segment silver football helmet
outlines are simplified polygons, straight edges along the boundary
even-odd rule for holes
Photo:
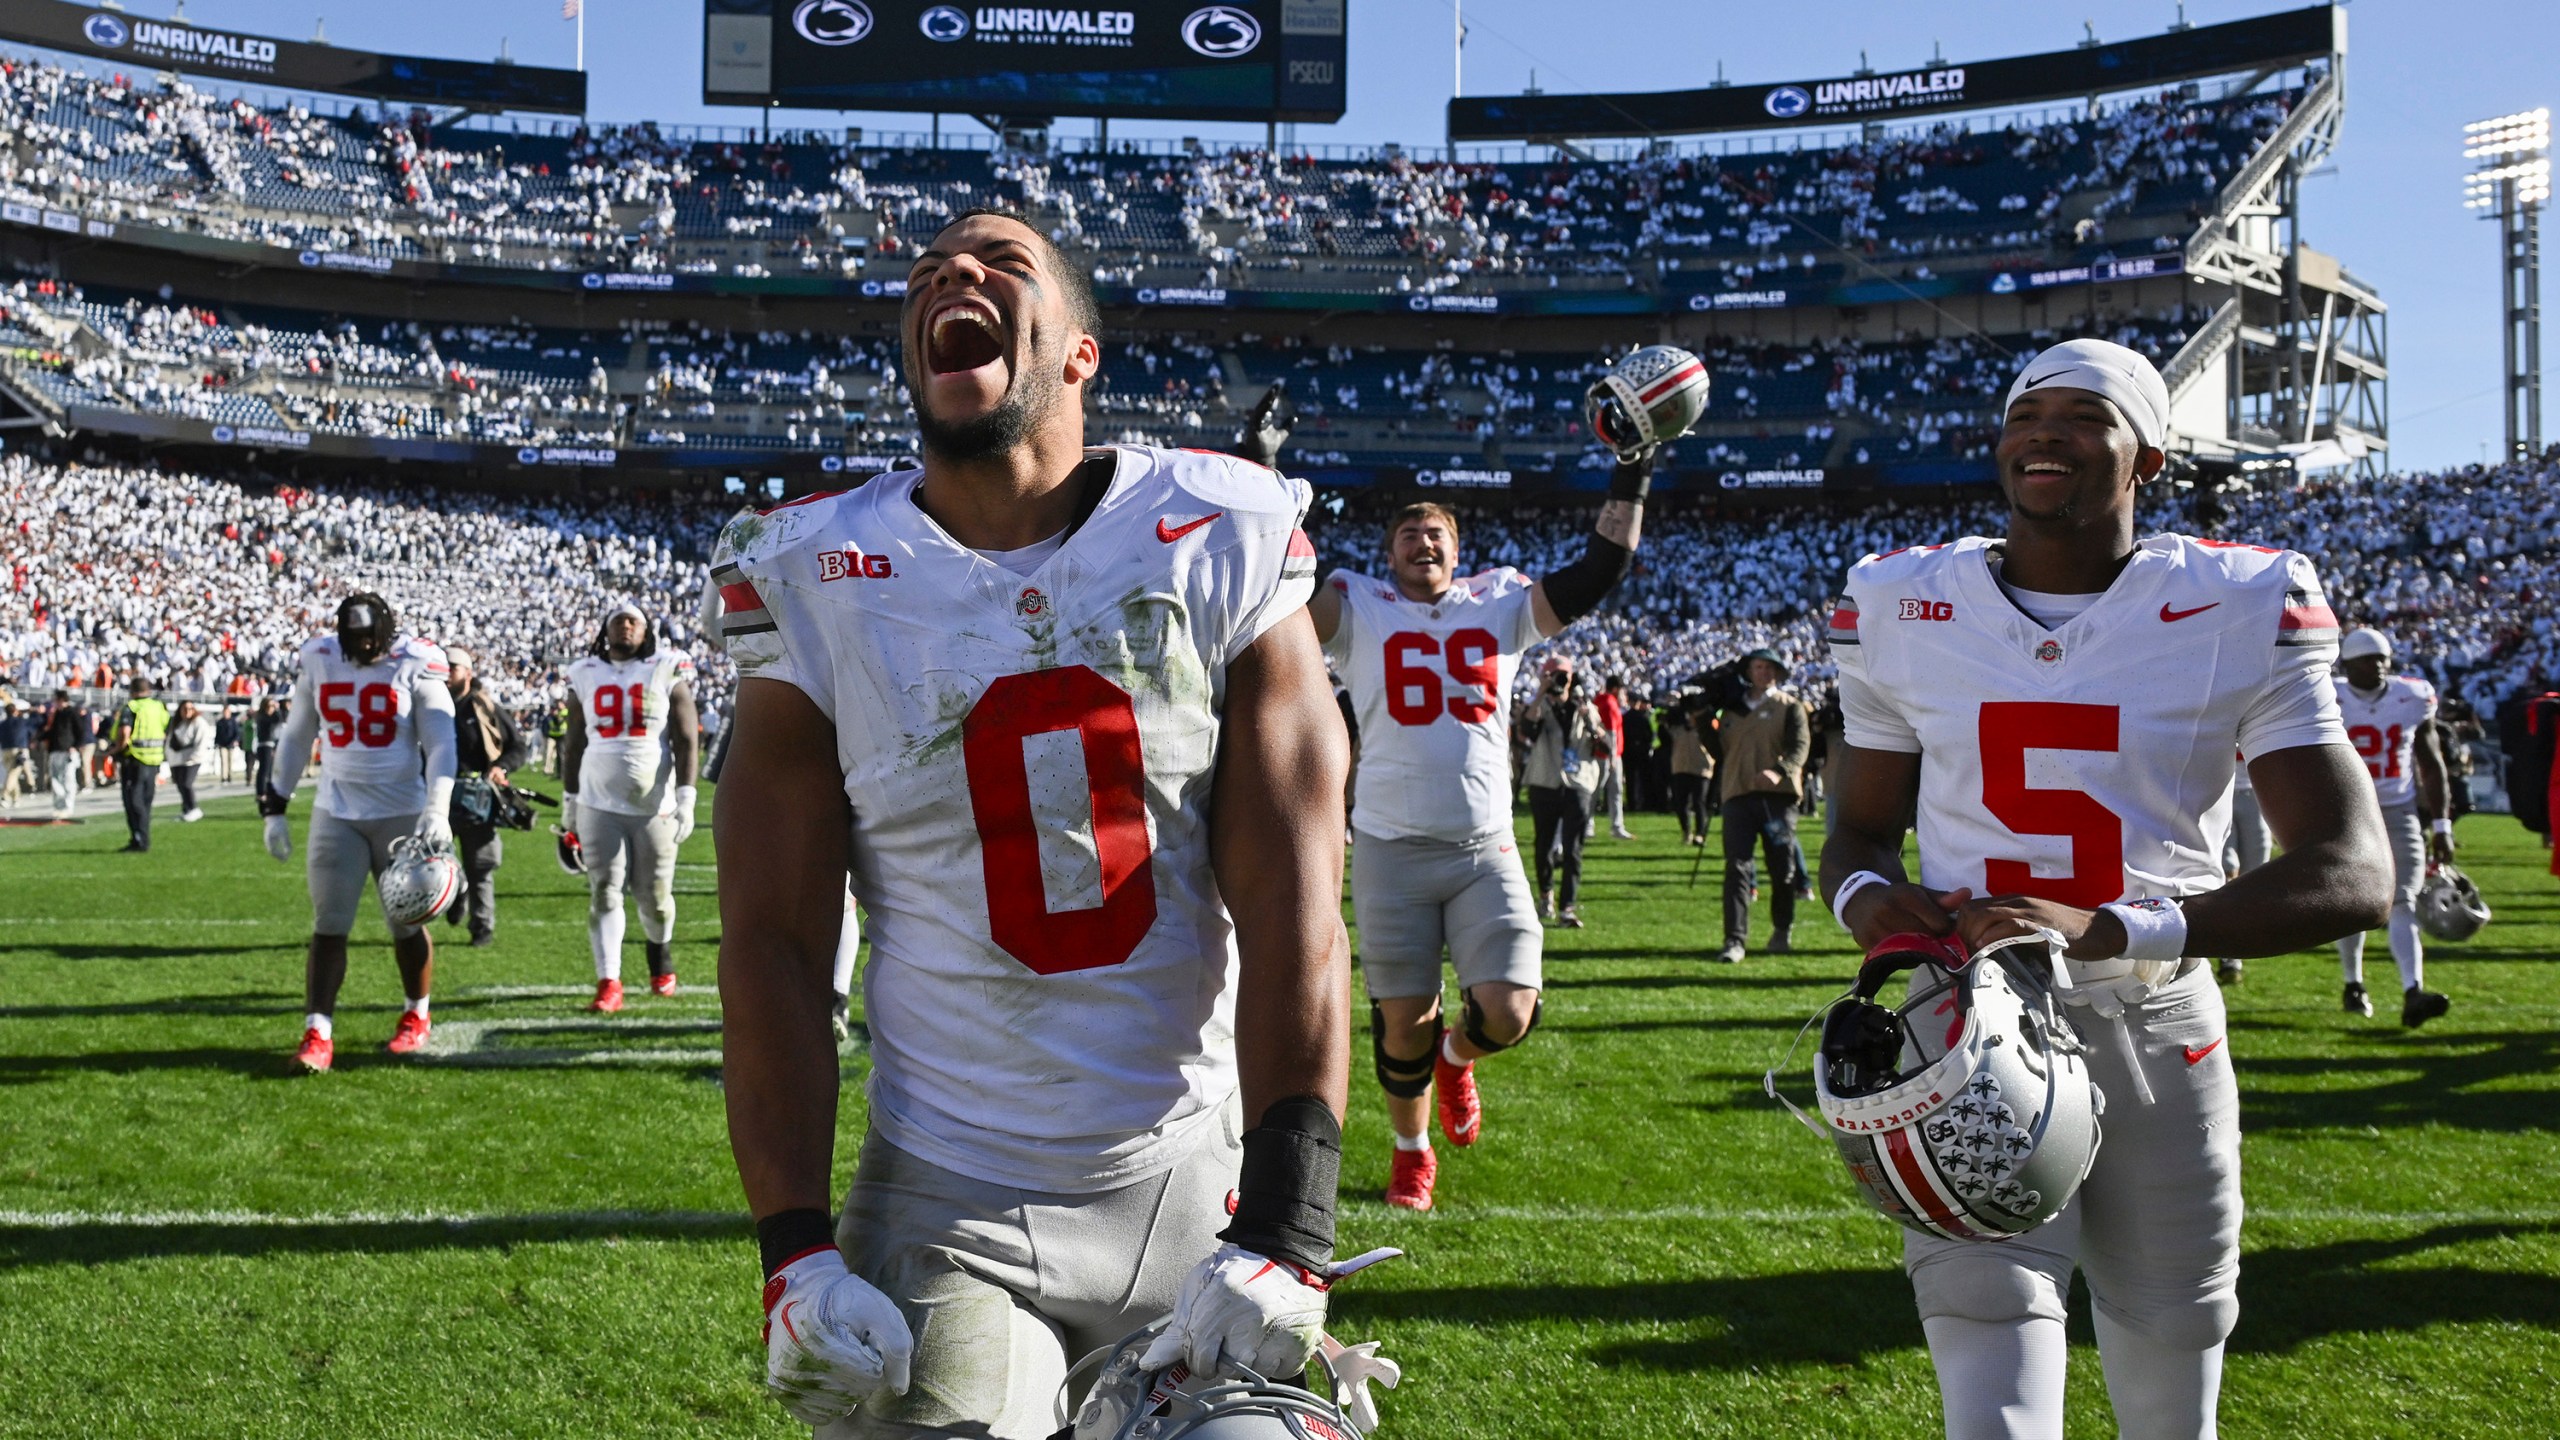
[[[1196,1377],[1179,1361],[1157,1370],[1144,1367],[1142,1355],[1167,1321],[1163,1318],[1077,1363],[1068,1380],[1099,1361],[1100,1368],[1076,1416],[1071,1440],[1362,1440],[1365,1433],[1347,1414],[1343,1380],[1321,1350],[1311,1359],[1304,1378],[1314,1390],[1249,1374],[1236,1381]]]
[[[375,880],[385,914],[393,923],[409,927],[422,924],[450,906],[461,885],[461,871],[449,849],[433,847],[415,835],[397,838],[390,844],[391,859]]]
[[[2099,1146],[2103,1098],[2089,1078],[2084,1046],[2056,1003],[2052,987],[2054,941],[2041,933],[1995,942],[1968,956],[1960,939],[1910,934],[1891,937],[1871,950],[1854,986],[1821,1016],[1822,1034],[1814,1073],[1818,1107],[1828,1133],[1864,1197],[1880,1211],[1912,1229],[1956,1239],[2001,1241],[2030,1231],[2063,1210],[2087,1174]],[[1890,1008],[1876,998],[1889,980],[1906,971],[1914,975],[1902,1004]],[[1763,1081],[1775,1096],[1775,1070]]]
[[[2459,941],[2473,937],[2493,916],[2474,882],[2451,863],[2440,863],[2429,868],[2416,903],[2417,918],[2425,934],[2438,940]]]
[[[1710,392],[1710,375],[1699,357],[1673,346],[1653,345],[1633,350],[1587,390],[1585,414],[1594,434],[1623,461],[1638,462],[1658,446],[1687,432],[1706,411]]]

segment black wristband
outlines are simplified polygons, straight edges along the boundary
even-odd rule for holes
[[[1322,1275],[1333,1259],[1341,1145],[1340,1124],[1328,1105],[1312,1094],[1288,1097],[1267,1107],[1258,1126],[1244,1134],[1236,1204],[1232,1222],[1219,1238],[1269,1257],[1287,1261]]]
[[[816,1249],[835,1247],[835,1226],[824,1211],[812,1207],[778,1212],[758,1219],[756,1229],[764,1274],[769,1278],[793,1260]]]
[[[1610,500],[1623,501],[1641,505],[1647,496],[1652,478],[1655,460],[1651,452],[1643,458],[1636,461],[1619,460],[1613,469],[1607,496]]]
[[[288,813],[289,799],[277,792],[271,785],[258,787],[257,804],[261,817],[272,817]]]

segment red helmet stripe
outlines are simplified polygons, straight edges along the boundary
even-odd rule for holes
[[[1932,1228],[1952,1238],[1965,1239],[2001,1238],[1971,1225],[1938,1187],[1930,1166],[1913,1150],[1907,1129],[1889,1130],[1880,1137],[1898,1186]]]

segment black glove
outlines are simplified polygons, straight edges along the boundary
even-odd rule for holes
[[[1235,453],[1240,457],[1267,468],[1276,468],[1280,451],[1290,433],[1288,418],[1284,411],[1286,403],[1286,380],[1278,380],[1273,383],[1248,417],[1238,437]]]

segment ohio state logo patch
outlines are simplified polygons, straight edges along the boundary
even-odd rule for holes
[[[2033,652],[2035,658],[2041,662],[2048,663],[2058,662],[2063,657],[2063,649],[2057,641],[2048,639],[2040,644]]]
[[[1026,587],[1017,597],[1016,608],[1019,615],[1029,618],[1036,618],[1046,613],[1050,607],[1047,598],[1037,587]]]

